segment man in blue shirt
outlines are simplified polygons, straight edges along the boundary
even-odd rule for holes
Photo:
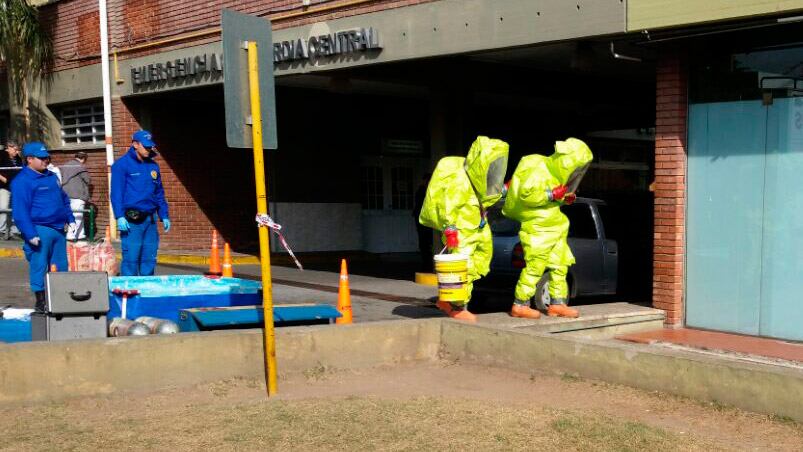
[[[73,224],[75,220],[70,208],[70,200],[63,190],[56,175],[47,169],[50,157],[45,145],[39,142],[31,142],[24,145],[22,154],[28,163],[11,182],[12,202],[12,216],[24,239],[24,252],[29,264],[29,272],[30,286],[35,295],[37,312],[45,312],[44,278],[51,264],[55,264],[58,271],[68,271],[65,233],[67,226]]]
[[[168,208],[158,164],[153,160],[156,155],[156,146],[149,131],[141,130],[132,135],[132,143],[127,153],[114,163],[111,170],[111,201],[113,210],[121,236],[123,257],[120,274],[124,276],[146,276],[154,274],[159,243],[159,236],[157,228],[155,214],[161,219],[165,232],[169,232],[170,224]]]

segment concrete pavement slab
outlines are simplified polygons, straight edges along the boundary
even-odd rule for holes
[[[352,309],[355,322],[360,322],[412,318],[444,317],[428,299],[436,294],[436,289],[422,290],[412,282],[355,276],[352,285],[360,288],[352,290]],[[333,305],[337,305],[337,289],[339,274],[330,272],[310,271],[301,272],[295,269],[276,266],[272,268],[274,283],[273,288],[274,304],[326,303]],[[28,264],[23,258],[0,259],[0,306],[10,305],[20,308],[33,308],[34,302],[28,283]],[[206,269],[202,266],[180,265],[158,265],[156,271],[157,275],[176,274],[200,274]],[[238,266],[236,277],[259,280],[259,266],[251,265]],[[391,296],[383,296],[381,290],[389,290]],[[289,284],[281,284],[284,279]]]

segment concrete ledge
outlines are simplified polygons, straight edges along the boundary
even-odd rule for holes
[[[157,257],[157,263],[166,264],[180,264],[205,265],[209,264],[209,256],[189,254],[159,254]],[[18,247],[6,247],[0,248],[0,258],[25,258],[21,245]],[[236,255],[232,257],[232,264],[237,265],[260,264],[260,260],[258,256],[244,255]],[[118,261],[122,261],[122,255],[119,253],[116,254]],[[278,259],[281,261],[287,260],[288,262],[292,262],[288,259]],[[272,256],[273,261],[277,259]]]
[[[209,256],[186,254],[159,254],[157,257],[157,263],[168,264],[181,264],[204,265],[209,265]],[[236,256],[232,256],[232,265],[243,264],[260,264],[260,260],[259,256],[243,255]],[[118,259],[121,259],[121,255],[118,255]]]
[[[30,402],[140,390],[150,390],[208,382],[235,377],[264,378],[263,334],[261,330],[240,330],[157,336],[0,345],[0,402]],[[342,326],[321,326],[278,329],[276,333],[278,370],[280,375],[318,368],[358,369],[408,361],[437,359],[440,341],[440,319],[380,322]]]
[[[752,411],[780,415],[803,422],[803,368],[742,361],[727,357],[609,340],[595,341],[520,328],[474,325],[436,318],[430,319],[376,322],[341,326],[321,326],[278,329],[276,333],[279,375],[326,369],[359,369],[412,361],[455,360],[528,372],[536,370],[570,374],[650,390],[656,390],[706,401],[714,401]],[[35,402],[130,391],[145,391],[184,386],[237,377],[264,379],[263,335],[261,330],[225,331],[164,336],[0,345],[0,403]]]
[[[433,273],[425,273],[415,272],[415,283],[423,285],[432,286],[437,287],[438,285],[437,275]]]
[[[612,341],[593,342],[580,339],[515,330],[502,330],[479,325],[470,325],[444,320],[442,330],[442,359],[467,361],[483,365],[503,367],[525,372],[534,370],[570,373],[576,375],[649,390],[657,390],[701,400],[718,402],[752,411],[786,416],[803,422],[803,370],[791,368],[735,361],[727,358]]]
[[[0,258],[24,258],[24,253],[21,247],[7,248],[0,248]]]

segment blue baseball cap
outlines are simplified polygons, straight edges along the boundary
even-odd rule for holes
[[[43,143],[39,142],[29,142],[24,145],[22,151],[24,157],[34,157],[42,159],[43,158],[49,158],[50,156],[46,147]]]
[[[136,141],[140,143],[147,148],[155,147],[156,145],[152,140],[152,136],[150,132],[146,130],[140,130],[135,132],[132,137],[132,141]]]

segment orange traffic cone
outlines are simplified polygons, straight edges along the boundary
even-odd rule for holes
[[[342,259],[339,285],[337,309],[341,313],[341,317],[336,319],[336,324],[352,324],[352,310],[350,298],[350,291],[346,260]]]
[[[209,271],[205,273],[205,275],[214,277],[217,276],[221,276],[222,274],[219,258],[219,251],[217,231],[213,229],[212,234],[212,240],[210,256],[210,260]]]
[[[230,245],[226,242],[224,242],[224,253],[222,267],[222,277],[233,277],[233,271],[231,255],[230,250]]]

